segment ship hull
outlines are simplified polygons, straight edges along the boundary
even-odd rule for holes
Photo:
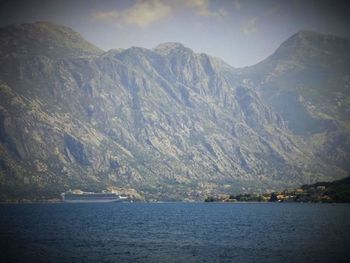
[[[90,192],[84,192],[76,190],[75,192],[71,191],[66,192],[61,194],[62,198],[62,202],[67,203],[103,203],[120,202],[127,199],[116,194],[117,193],[107,192],[98,193]]]
[[[63,203],[109,203],[118,202],[122,202],[122,200],[94,200],[90,199],[92,200],[62,200]]]

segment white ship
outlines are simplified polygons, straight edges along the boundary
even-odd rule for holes
[[[104,191],[100,193],[90,192],[84,192],[80,190],[74,190],[72,191],[70,190],[61,194],[62,200],[63,202],[70,203],[97,203],[116,202],[127,201],[129,197],[116,194],[118,193]]]

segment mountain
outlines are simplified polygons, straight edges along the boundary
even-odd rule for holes
[[[349,122],[350,104],[349,97],[350,93],[349,89],[350,47],[350,39],[343,38],[306,31],[301,31],[293,36],[282,44],[270,57],[258,64],[243,70],[245,75],[253,80],[261,93],[263,99],[271,105],[273,109],[289,120],[289,128],[293,131],[300,134],[310,134],[324,130],[331,122],[331,120],[339,120],[345,122]]]
[[[81,35],[69,28],[61,25],[57,25],[50,22],[37,22],[33,24],[29,24],[13,25],[0,29],[0,36],[1,40],[0,45],[0,55],[1,59],[6,59],[7,57],[28,56],[44,56],[52,58],[76,57],[90,55],[97,55],[102,53],[102,50],[101,50],[85,40]]]
[[[275,66],[273,56],[266,61],[272,70],[266,70],[261,64],[245,69],[235,69],[219,59],[196,53],[179,43],[164,43],[151,50],[137,47],[111,50],[104,52],[90,44],[69,28],[45,22],[1,28],[0,64],[0,199],[5,200],[27,198],[32,199],[53,197],[67,189],[99,190],[111,187],[134,189],[149,200],[167,200],[202,199],[210,194],[249,191],[263,192],[267,189],[295,186],[320,180],[332,180],[345,177],[350,169],[342,163],[349,154],[349,149],[338,142],[335,132],[349,138],[345,128],[346,121],[337,116],[330,120],[323,118],[322,129],[303,132],[297,131],[290,125],[292,118],[280,111],[264,92],[273,86],[263,85]],[[333,140],[337,151],[344,150],[344,158],[333,160],[326,155],[326,145],[317,142],[322,139],[328,142]],[[298,105],[301,111],[306,111],[304,104]],[[322,117],[309,115],[317,120]]]
[[[266,105],[270,107],[287,121],[288,128],[296,134],[304,137],[311,147],[313,151],[323,159],[333,163],[342,169],[349,170],[350,166],[350,117],[350,39],[327,35],[309,31],[300,31],[282,44],[275,53],[257,65],[243,69],[240,73],[244,78],[243,82],[247,83],[257,91]]]

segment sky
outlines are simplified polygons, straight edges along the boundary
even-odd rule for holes
[[[106,51],[113,48],[127,48],[134,46],[153,48],[162,42],[179,42],[192,49],[196,52],[202,52],[222,59],[234,67],[242,67],[256,64],[273,53],[281,43],[300,30],[309,30],[346,37],[350,37],[350,1],[333,0],[197,0],[62,0],[0,0],[0,26],[40,21],[49,21],[70,27],[81,34],[87,40]]]

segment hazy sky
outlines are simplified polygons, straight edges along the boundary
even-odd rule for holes
[[[71,27],[83,35],[86,39],[104,50],[115,48],[127,48],[131,46],[137,46],[152,48],[163,42],[180,42],[198,52],[204,52],[223,59],[235,67],[255,64],[269,55],[285,40],[293,34],[302,29],[350,37],[350,1],[322,0],[287,1],[281,0],[253,0],[249,1],[237,0],[112,0],[105,1],[91,0],[29,0],[25,1],[11,0],[0,0],[0,25],[5,26],[9,24],[46,20],[65,25]]]

